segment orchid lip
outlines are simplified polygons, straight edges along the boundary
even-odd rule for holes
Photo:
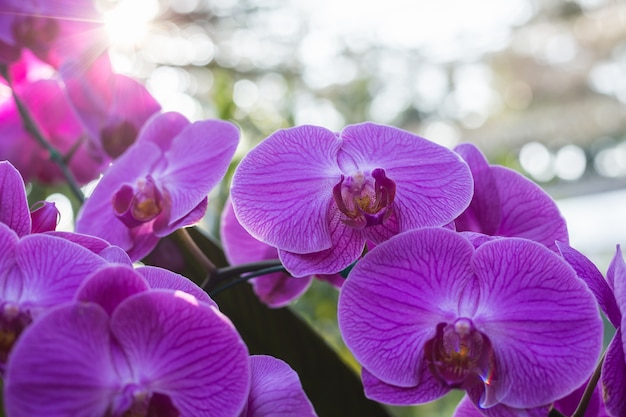
[[[492,383],[495,366],[494,354],[489,339],[475,328],[471,320],[467,318],[457,318],[453,324],[441,323],[437,326],[436,336],[425,344],[425,358],[433,375],[452,388],[460,388],[465,389],[482,382],[487,390]]]
[[[333,188],[333,197],[340,212],[346,216],[341,220],[349,226],[356,229],[360,229],[381,224],[391,216],[396,189],[396,183],[386,176],[384,169],[376,168],[370,174],[359,172],[347,177],[342,174],[339,182]]]
[[[126,184],[119,188],[112,198],[112,205],[116,216],[127,226],[131,228],[139,226],[156,218],[164,210],[164,198],[163,194],[152,177],[149,174],[146,178],[138,181],[135,187]]]

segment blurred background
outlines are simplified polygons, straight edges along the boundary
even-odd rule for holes
[[[491,162],[517,169],[544,187],[557,201],[569,225],[571,245],[586,254],[605,272],[617,243],[626,244],[626,1],[596,0],[472,0],[387,0],[383,2],[368,0],[98,0],[112,43],[111,56],[116,70],[144,82],[166,110],[179,111],[191,119],[218,118],[232,120],[243,129],[239,156],[276,129],[310,122],[340,131],[344,125],[369,120],[401,127],[449,147],[468,141],[477,144]],[[317,282],[315,288],[294,305],[341,350],[334,314],[336,291]],[[450,398],[418,408],[419,415],[450,415],[456,403]],[[207,227],[215,233],[221,198],[207,217]],[[396,409],[396,416],[417,415],[414,408]]]

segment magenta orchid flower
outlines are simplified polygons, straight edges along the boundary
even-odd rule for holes
[[[251,385],[246,407],[239,417],[317,417],[311,403],[304,392],[297,373],[286,363],[274,357],[262,355],[254,355],[250,357],[251,375]]]
[[[233,177],[231,196],[236,216],[247,231],[258,240],[278,248],[281,261],[292,275],[332,274],[342,271],[360,256],[367,240],[377,244],[402,231],[425,226],[440,226],[450,222],[466,208],[472,196],[472,179],[467,165],[453,152],[432,142],[396,128],[368,123],[346,126],[340,134],[317,126],[300,126],[275,132],[257,146],[242,160]]]
[[[238,129],[232,124],[224,121],[210,120],[192,123],[178,113],[165,113],[152,118],[144,127],[135,143],[119,158],[109,168],[79,212],[76,224],[76,231],[100,237],[126,250],[133,261],[141,259],[155,247],[159,239],[182,227],[192,224],[200,220],[206,211],[208,193],[223,177],[238,144]]]
[[[366,396],[380,402],[399,405],[424,403],[441,397],[452,389],[465,389],[474,404],[483,409],[496,410],[496,407],[529,408],[541,407],[569,394],[589,377],[596,364],[602,345],[602,327],[596,303],[591,293],[563,259],[540,244],[521,238],[504,238],[484,243],[477,248],[461,235],[443,228],[425,228],[403,233],[376,247],[357,263],[342,287],[338,307],[339,328],[346,344],[363,367],[362,376]]]
[[[31,51],[41,59],[57,67],[69,58],[73,59],[79,57],[86,59],[99,55],[106,47],[106,37],[102,20],[96,10],[92,1],[86,0],[65,0],[49,1],[27,0],[4,0],[0,6],[0,64],[10,63],[19,57],[19,53],[23,48]]]
[[[617,329],[607,348],[602,368],[601,382],[603,389],[603,396],[607,412],[612,416],[619,416],[626,415],[626,341],[624,337],[626,330],[626,266],[619,245],[607,272],[605,281],[601,273],[591,261],[579,252],[565,244],[557,243],[563,256],[572,266],[580,278],[584,281],[595,296],[600,307],[609,321]]]
[[[98,150],[85,141],[85,131],[73,110],[58,80],[50,79],[38,79],[32,82],[24,81],[14,85],[15,92],[26,107],[46,140],[67,159],[69,168],[79,183],[84,184],[98,177],[105,162]],[[3,122],[0,126],[0,159],[9,160],[21,173],[25,179],[38,181],[47,184],[58,183],[64,180],[61,170],[50,158],[49,152],[35,140],[25,127],[14,99],[10,97],[0,103],[0,118]]]
[[[21,333],[32,321],[36,321],[45,311],[61,303],[72,300],[74,293],[88,275],[105,264],[105,260],[91,251],[66,239],[48,234],[32,234],[19,237],[9,226],[0,222],[0,298],[0,369],[4,369],[8,354]]]
[[[137,138],[138,132],[149,117],[160,111],[161,107],[143,85],[126,76],[113,73],[108,54],[104,53],[87,68],[83,68],[82,61],[65,65],[60,70],[71,103],[86,128],[96,147],[111,158],[118,158]]]
[[[490,165],[478,148],[471,144],[461,144],[454,149],[469,165],[474,181],[474,193],[470,206],[454,221],[457,231],[477,232],[491,236],[522,237],[542,243],[553,251],[557,251],[555,241],[568,242],[568,236],[566,223],[551,197],[536,184],[511,169],[496,165]]]
[[[48,312],[25,331],[12,352],[4,383],[4,403],[7,414],[13,417],[41,415],[52,416],[132,416],[231,417],[238,416],[245,404],[249,389],[250,370],[247,348],[230,322],[215,306],[198,300],[190,294],[177,290],[152,288],[140,274],[125,266],[116,266],[98,271],[87,279],[76,294],[76,301],[64,304]]]

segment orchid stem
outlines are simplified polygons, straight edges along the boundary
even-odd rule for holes
[[[241,277],[225,285],[210,292],[209,295],[213,297],[218,294],[227,289],[256,277],[267,274],[278,272],[284,272],[285,270],[282,265],[275,266],[259,270]]]
[[[603,364],[606,355],[606,351],[605,351],[599,361],[598,364],[587,385],[577,408],[571,417],[582,417],[584,416],[592,396],[600,377]]]
[[[189,251],[193,257],[200,265],[203,268],[204,272],[210,276],[215,273],[217,269],[215,265],[204,253],[197,245],[193,239],[190,235],[186,228],[180,228],[175,232],[182,242],[183,244]]]
[[[245,273],[254,273],[264,271],[266,271],[271,268],[277,268],[274,271],[264,272],[259,275],[280,271],[284,271],[282,264],[277,258],[273,260],[268,260],[220,268],[216,270],[205,279],[201,286],[204,289],[210,292],[214,290],[217,285],[227,279],[238,276]],[[245,277],[250,280],[251,276],[248,275]]]
[[[69,186],[72,192],[82,205],[85,198],[74,176],[66,163],[65,159],[61,153],[49,143],[37,125],[34,119],[24,104],[15,92],[6,66],[0,66],[0,73],[7,82],[11,89],[11,93],[25,128],[42,147],[48,151],[50,159],[57,165]]]

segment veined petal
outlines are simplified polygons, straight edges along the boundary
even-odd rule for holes
[[[312,126],[299,126],[277,131],[254,148],[240,163],[233,177],[231,197],[237,217],[246,230],[254,237],[272,246],[295,253],[305,253],[318,252],[328,248],[332,245],[329,228],[328,207],[333,199],[332,192],[334,187],[340,180],[341,173],[337,163],[337,155],[342,141],[332,132],[324,128]]]
[[[59,231],[51,231],[49,232],[44,232],[48,235],[58,237],[70,241],[79,245],[89,250],[94,253],[99,254],[111,245],[103,239],[94,236],[78,233],[67,232]]]
[[[568,242],[568,233],[565,221],[551,197],[536,184],[514,171],[505,167],[497,166],[491,167],[499,191],[502,216],[502,220],[497,235],[526,238],[541,243],[550,249],[559,253],[554,241]]]
[[[609,272],[607,274],[610,278],[610,282],[612,282],[615,299],[621,313],[621,329],[626,329],[626,323],[624,319],[626,315],[626,264],[623,258],[620,246],[618,245],[614,256],[610,264]]]
[[[179,133],[165,154],[168,164],[167,168],[163,172],[156,174],[155,178],[167,191],[171,200],[171,209],[169,222],[173,223],[184,217],[196,207],[207,195],[210,191],[224,176],[233,156],[239,140],[239,133],[237,127],[230,122],[215,120],[207,120],[193,123]]]
[[[362,380],[366,397],[381,403],[392,405],[408,405],[421,404],[432,401],[441,397],[448,393],[451,389],[433,376],[428,367],[425,361],[423,361],[419,370],[419,377],[420,383],[412,387],[400,387],[385,383],[370,373],[366,368],[362,368],[361,375]]]
[[[454,412],[453,417],[546,417],[549,413],[549,409],[548,405],[540,407],[521,409],[509,407],[502,404],[497,404],[494,406],[486,409],[482,408],[479,409],[477,404],[481,394],[475,390],[464,396]],[[471,399],[472,396],[476,398]]]
[[[490,169],[489,163],[479,149],[475,145],[468,143],[457,145],[454,149],[467,163],[471,171],[474,182],[474,192],[471,203],[467,208],[455,221],[456,227],[458,231],[475,231],[490,235],[496,235],[501,222],[502,212],[500,195],[493,172]]]
[[[331,209],[329,229],[330,229],[332,245],[330,248],[318,252],[303,254],[299,254],[290,252],[283,250],[278,251],[280,260],[288,271],[295,277],[303,277],[314,274],[333,274],[341,271],[353,263],[362,254],[365,244],[365,239],[360,232],[344,224],[341,220],[341,215],[339,211]]]
[[[594,369],[602,344],[602,327],[596,303],[591,293],[565,261],[544,246],[526,239],[510,238],[485,243],[477,249],[473,261],[473,266],[477,275],[481,293],[480,305],[473,320],[475,327],[491,340],[496,359],[496,373],[493,378],[495,385],[495,400],[515,408],[529,408],[542,406],[566,395],[584,382]]]
[[[204,302],[217,307],[217,304],[211,299],[207,293],[189,279],[183,276],[162,268],[150,266],[145,266],[134,269],[145,278],[151,288],[157,288],[175,290],[179,290],[192,295],[200,301]]]
[[[402,233],[377,246],[355,265],[341,289],[338,306],[338,322],[343,339],[358,361],[374,375],[385,383],[402,387],[413,387],[419,383],[419,371],[424,361],[424,345],[436,335],[436,328],[439,323],[452,321],[457,317],[459,300],[464,288],[473,275],[469,265],[474,248],[467,240],[452,231],[433,227]]]
[[[607,411],[613,416],[621,416],[626,415],[626,396],[623,395],[626,390],[626,363],[624,355],[622,330],[618,329],[612,340],[607,348],[606,356],[602,367],[601,378],[604,399]]]
[[[19,277],[19,272],[15,270],[15,253],[19,238],[13,229],[0,222],[0,252],[3,256],[0,256],[0,300],[5,301],[9,300],[14,301],[18,299],[22,289],[22,283]]]
[[[31,229],[31,220],[27,200],[23,179],[18,171],[7,161],[0,161],[0,196],[2,202],[0,206],[0,223],[4,223],[16,232],[20,237],[30,233]]]
[[[304,392],[297,373],[287,364],[283,361],[270,356],[260,355],[250,356],[251,374],[251,384],[246,414],[241,417],[317,417],[311,403]]]
[[[237,415],[243,408],[249,389],[249,364],[247,348],[230,322],[216,308],[197,301],[193,296],[179,291],[155,289],[132,296],[119,305],[112,317],[111,330],[119,342],[139,380],[146,381],[151,390],[168,396],[182,415],[202,417],[223,417]]]
[[[78,245],[64,239],[43,234],[27,235],[19,242],[16,252],[16,262],[23,273],[21,297],[17,301],[24,307],[31,308],[34,313],[40,308],[50,307],[71,300],[79,286],[88,275],[106,264],[105,260],[92,252]]]
[[[404,231],[425,226],[441,226],[453,220],[467,207],[472,197],[473,182],[469,167],[457,154],[446,148],[403,130],[387,126],[369,123],[346,126],[341,133],[342,144],[339,160],[342,171],[349,172],[356,169],[371,171],[376,168],[384,168],[387,177],[396,183],[396,192],[393,209],[397,211],[400,231]]]
[[[557,241],[556,244],[564,259],[573,267],[579,278],[583,280],[594,295],[600,307],[614,327],[619,328],[621,324],[622,315],[616,301],[615,295],[602,275],[595,265],[586,257],[582,254],[566,244]]]
[[[98,304],[104,309],[107,314],[111,315],[118,305],[127,298],[134,294],[149,290],[149,285],[145,279],[131,267],[123,265],[107,265],[88,277],[81,285],[76,292],[75,299],[82,302],[92,302]]]
[[[118,387],[118,383],[110,353],[109,322],[108,316],[99,305],[88,303],[73,303],[55,309],[42,316],[24,331],[13,348],[8,363],[4,383],[4,404],[7,415],[28,417],[33,416],[65,416],[88,417],[106,415],[108,407]]]

